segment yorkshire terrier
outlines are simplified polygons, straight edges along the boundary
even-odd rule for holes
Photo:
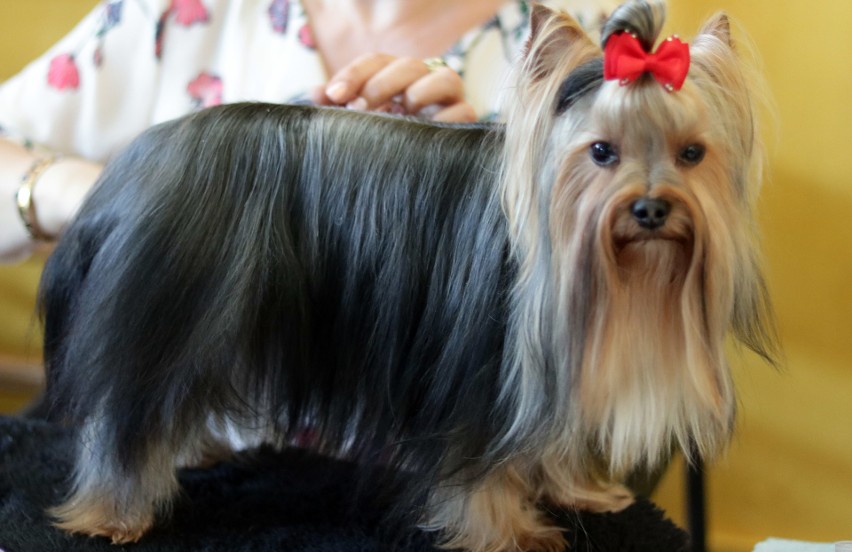
[[[732,335],[770,361],[776,350],[770,307],[758,260],[753,213],[759,183],[761,153],[749,86],[723,14],[710,19],[689,46],[674,36],[656,44],[666,13],[660,2],[635,0],[618,8],[603,27],[600,49],[570,16],[534,6],[530,36],[511,87],[506,125],[444,125],[397,117],[302,106],[239,104],[212,108],[150,129],[111,163],[46,265],[41,286],[49,401],[57,415],[79,429],[71,492],[51,512],[61,529],[135,542],[167,513],[179,489],[176,468],[262,443],[283,446],[308,431],[315,449],[414,474],[398,510],[416,513],[418,526],[439,532],[442,546],[480,552],[563,550],[564,536],[545,513],[550,506],[617,512],[634,500],[621,481],[630,470],[655,466],[677,445],[687,453],[710,457],[725,444],[734,426],[735,394],[725,356],[726,336]]]

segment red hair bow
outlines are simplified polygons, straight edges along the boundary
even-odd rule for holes
[[[688,45],[674,35],[663,41],[654,53],[646,52],[637,38],[628,32],[621,32],[610,37],[607,42],[604,54],[604,77],[608,80],[618,79],[623,85],[632,82],[645,73],[650,73],[667,91],[680,90],[688,73],[690,57]]]

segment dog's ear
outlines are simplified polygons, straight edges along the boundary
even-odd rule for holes
[[[712,116],[719,128],[725,129],[726,136],[723,141],[730,146],[729,155],[738,155],[742,157],[738,165],[745,171],[739,180],[755,191],[759,186],[763,156],[757,117],[755,108],[760,98],[757,94],[763,90],[762,79],[755,69],[756,58],[746,35],[738,33],[738,41],[734,41],[731,22],[723,12],[707,20],[690,44],[690,76],[696,87],[715,111]]]
[[[745,43],[746,51],[738,51],[733,38],[731,22],[726,14],[720,12],[708,19],[701,28],[690,44],[691,62],[698,69],[713,77],[716,82],[721,85],[732,94],[744,94],[749,92],[743,88],[749,85],[744,78],[747,65],[743,63],[748,61],[748,42]]]
[[[566,74],[575,67],[600,54],[599,50],[576,20],[566,13],[551,9],[541,4],[533,3],[530,16],[530,34],[524,50],[525,66],[528,75],[533,82],[539,81],[546,78],[556,70]]]
[[[690,48],[693,62],[704,69],[710,74],[718,74],[726,70],[735,69],[741,64],[740,55],[736,50],[732,34],[731,22],[725,13],[720,12],[708,19],[701,28],[699,32],[693,39]]]
[[[720,12],[708,19],[700,30],[699,35],[708,35],[716,38],[734,50],[734,44],[732,38],[730,22],[728,16],[724,12]]]

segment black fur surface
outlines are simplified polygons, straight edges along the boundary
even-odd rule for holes
[[[437,551],[428,533],[409,531],[401,533],[382,523],[384,503],[362,495],[360,502],[353,502],[352,487],[366,477],[355,464],[333,460],[290,448],[281,452],[263,449],[208,469],[182,470],[179,477],[183,491],[170,521],[156,528],[134,546],[117,546],[104,539],[68,534],[52,526],[43,509],[59,500],[73,460],[72,453],[74,438],[69,430],[45,422],[0,417],[0,548],[9,552],[113,552],[126,549],[140,552],[187,551],[248,551],[281,550],[291,552],[379,552],[396,543],[394,550],[410,552]],[[619,514],[594,514],[586,512],[552,511],[556,520],[565,530],[571,552],[676,552],[689,550],[687,536],[647,500],[642,500]]]

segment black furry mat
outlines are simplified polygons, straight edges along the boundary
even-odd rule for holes
[[[160,525],[135,545],[113,546],[106,539],[71,536],[51,527],[43,509],[59,501],[70,466],[71,438],[66,430],[43,422],[0,416],[0,548],[3,552],[58,551],[213,551],[362,552],[391,550],[434,551],[433,536],[413,529],[399,533],[383,523],[380,503],[354,491],[360,468],[349,463],[328,459],[298,450],[279,452],[260,450],[251,455],[251,462],[243,459],[206,469],[181,470],[180,477],[183,492],[170,522]],[[611,551],[686,552],[689,548],[687,536],[648,501],[642,500],[619,514],[592,514],[581,512],[554,512],[555,520],[565,529],[571,552]]]

